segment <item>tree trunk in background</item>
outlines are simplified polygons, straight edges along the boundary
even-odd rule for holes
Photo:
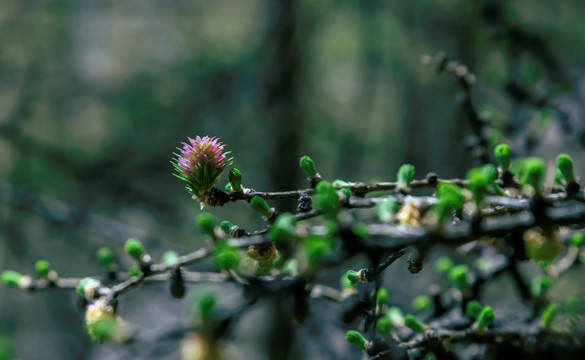
[[[300,91],[300,83],[302,76],[300,38],[298,24],[298,4],[296,0],[268,1],[269,7],[268,18],[270,22],[267,32],[268,36],[263,56],[262,69],[264,76],[262,87],[263,112],[268,124],[271,144],[268,159],[268,173],[269,177],[268,188],[272,190],[298,189],[302,173],[298,166],[303,139],[303,124]],[[301,358],[294,321],[282,303],[283,299],[278,297],[269,301],[270,323],[265,339],[268,358],[276,360],[299,359]],[[289,202],[278,206],[280,210],[293,211],[297,205]]]
[[[262,65],[262,70],[264,74],[263,85],[263,114],[266,118],[270,133],[270,151],[268,159],[269,189],[274,190],[280,190],[297,188],[301,179],[301,173],[297,165],[299,160],[303,141],[303,124],[300,91],[300,83],[302,76],[300,39],[298,21],[298,4],[296,0],[279,0],[269,3],[269,9],[268,18],[270,22],[267,32],[268,37],[264,51]]]

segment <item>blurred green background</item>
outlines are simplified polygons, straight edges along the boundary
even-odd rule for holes
[[[132,236],[142,240],[157,260],[166,249],[186,252],[206,245],[193,220],[200,210],[172,173],[171,155],[187,136],[207,135],[220,137],[234,157],[234,165],[244,173],[244,186],[265,191],[308,187],[297,164],[300,155],[311,155],[325,180],[339,178],[350,181],[394,180],[397,168],[406,161],[416,165],[418,179],[431,170],[443,177],[461,177],[477,161],[464,145],[470,130],[460,105],[461,93],[455,78],[420,64],[421,55],[444,51],[478,75],[472,94],[482,117],[490,123],[489,141],[507,140],[517,157],[533,154],[552,160],[561,151],[574,155],[578,175],[583,168],[585,64],[585,3],[581,0],[547,1],[519,0],[482,0],[338,1],[318,0],[172,1],[29,1],[5,0],[0,5],[0,267],[32,274],[34,261],[46,257],[62,276],[96,275],[101,272],[93,257],[98,246],[113,246],[126,265],[132,264],[121,252],[123,241]],[[9,339],[21,359],[178,358],[176,343],[129,347],[92,345],[82,331],[82,312],[73,293],[26,294],[0,286],[0,335]],[[154,335],[162,327],[181,326],[181,304],[155,287],[132,292],[122,298],[121,314]],[[210,210],[218,220],[227,219],[251,231],[264,226],[244,202]],[[320,338],[332,351],[318,355],[318,346],[308,341],[303,347],[303,358],[355,358],[343,342],[323,334]],[[251,358],[263,359],[262,328],[240,341],[257,341]],[[388,288],[402,289],[405,300],[427,285],[422,279],[411,287],[389,283]]]

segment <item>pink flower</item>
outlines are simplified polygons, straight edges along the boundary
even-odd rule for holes
[[[214,184],[218,181],[221,174],[224,169],[232,164],[232,158],[227,159],[227,155],[231,152],[223,152],[225,146],[215,137],[203,136],[205,137],[196,136],[195,139],[188,137],[189,143],[183,143],[183,147],[180,151],[180,155],[175,154],[177,158],[173,159],[172,163],[176,171],[174,175],[187,183],[187,188],[194,196],[198,200],[204,205],[207,198]]]

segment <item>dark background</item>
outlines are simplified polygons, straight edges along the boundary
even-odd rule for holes
[[[33,274],[34,261],[46,257],[63,277],[101,274],[93,255],[98,246],[113,246],[126,267],[132,263],[121,251],[124,240],[139,237],[157,260],[168,248],[184,253],[206,245],[193,220],[201,211],[172,173],[171,155],[187,136],[204,135],[219,136],[234,156],[234,165],[244,173],[244,185],[264,192],[308,187],[297,164],[300,155],[311,155],[324,178],[357,181],[394,180],[399,165],[408,161],[416,166],[418,179],[431,170],[443,177],[463,177],[467,168],[479,164],[464,144],[470,130],[460,104],[460,88],[452,76],[421,65],[421,56],[443,50],[478,75],[472,94],[480,113],[491,124],[487,135],[492,143],[506,139],[516,157],[538,155],[551,162],[560,151],[574,155],[577,176],[583,173],[585,74],[585,3],[581,0],[545,1],[524,0],[298,1],[136,1],[1,1],[0,5],[0,268]],[[179,339],[157,340],[163,332],[185,325],[182,301],[171,300],[161,284],[134,291],[122,297],[119,313],[142,330],[145,339],[131,346],[91,344],[83,330],[83,312],[72,292],[29,294],[0,286],[0,335],[9,339],[22,359],[67,359],[178,358]],[[298,328],[300,349],[294,357],[359,359],[359,353],[347,348],[335,307],[320,301],[313,306],[313,318]],[[253,359],[267,357],[268,305],[259,302],[239,321],[231,343]],[[391,300],[409,309],[410,299],[436,280],[430,268],[413,277],[401,262],[387,270],[385,281]],[[219,220],[227,219],[250,230],[260,229],[264,223],[242,202],[208,210]],[[506,278],[491,289],[505,305],[495,309],[497,317],[521,308]],[[554,288],[560,299],[573,292],[570,274]],[[327,271],[323,277],[333,285],[346,268]],[[529,273],[535,270],[529,263],[524,270]]]

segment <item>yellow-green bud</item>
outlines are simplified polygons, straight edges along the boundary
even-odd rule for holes
[[[214,229],[215,226],[214,219],[213,215],[209,213],[201,213],[203,214],[199,214],[196,218],[196,222],[198,226],[203,234],[206,234],[214,238],[215,238],[215,234]]]
[[[101,267],[107,268],[116,262],[116,258],[112,250],[108,247],[101,247],[97,250],[96,255],[96,257],[98,262]]]
[[[238,169],[235,168],[231,169],[228,176],[232,191],[236,192],[240,192],[242,189],[242,175],[241,173]]]
[[[142,257],[145,255],[145,251],[143,246],[141,242],[137,239],[131,238],[126,241],[125,246],[125,250],[133,259],[137,261],[141,261]]]
[[[493,311],[490,306],[485,306],[478,315],[476,323],[476,329],[479,331],[483,331],[489,327],[493,322],[495,318],[494,312]]]
[[[352,345],[363,351],[367,350],[368,343],[366,339],[359,332],[352,330],[351,330],[346,333],[346,341]]]
[[[499,166],[503,171],[507,171],[509,169],[510,163],[510,153],[509,146],[505,144],[500,144],[495,147],[494,151],[494,155],[497,161]]]
[[[265,200],[259,196],[256,195],[251,199],[250,204],[253,210],[254,210],[263,216],[267,218],[273,213],[273,210],[270,208]]]
[[[477,318],[480,313],[482,309],[482,308],[481,304],[477,301],[476,300],[472,300],[467,303],[466,310],[466,315],[472,318]]]
[[[179,262],[179,255],[176,251],[170,250],[164,253],[161,260],[162,264],[166,265],[170,265],[175,264]]]
[[[51,266],[49,262],[46,260],[38,260],[35,264],[35,269],[38,277],[41,278],[46,278],[51,270]]]
[[[561,172],[563,176],[568,183],[576,181],[573,170],[573,161],[569,155],[567,154],[561,154],[557,156],[557,167]]]
[[[403,164],[399,169],[397,173],[397,180],[398,184],[397,188],[402,189],[408,189],[410,184],[414,178],[415,174],[415,168],[413,165],[409,164]]]
[[[300,159],[300,167],[301,169],[305,174],[308,179],[312,179],[315,178],[317,174],[313,160],[308,156],[302,156]]]
[[[419,320],[413,315],[411,314],[406,314],[404,318],[404,322],[405,326],[406,326],[412,330],[417,333],[424,333],[424,331],[429,327],[423,323]]]
[[[553,329],[553,324],[556,317],[558,313],[558,308],[559,308],[558,304],[555,303],[551,303],[553,304],[548,305],[543,312],[541,318],[541,322],[544,328],[549,329],[549,330]]]

